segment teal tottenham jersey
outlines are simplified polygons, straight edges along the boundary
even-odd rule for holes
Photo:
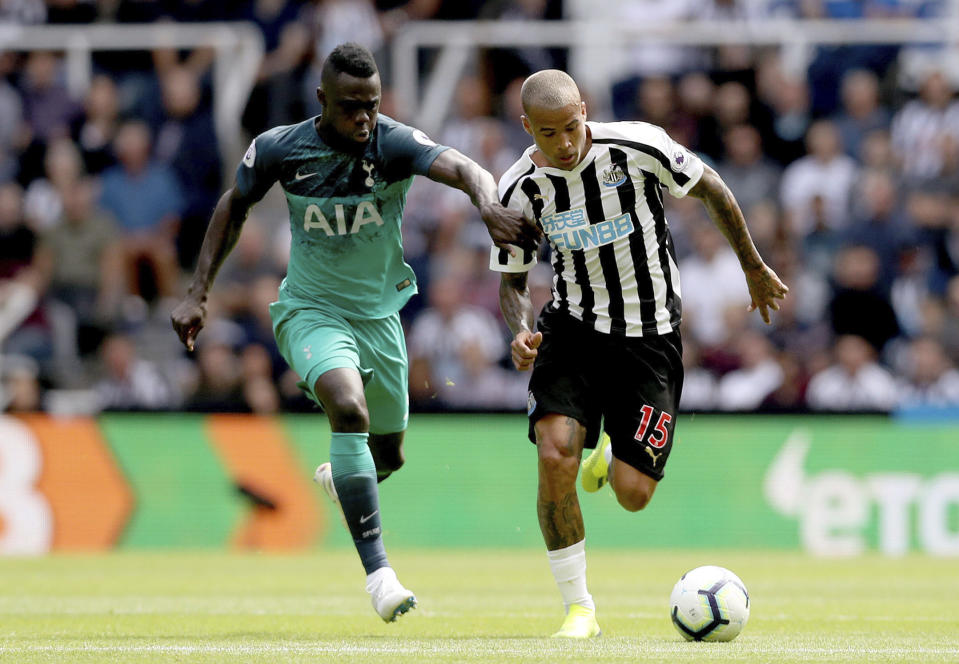
[[[381,115],[363,152],[346,153],[327,146],[316,132],[313,118],[295,125],[276,127],[258,136],[250,146],[236,174],[236,192],[252,204],[260,200],[275,182],[279,182],[287,198],[292,235],[289,269],[281,290],[295,297],[317,302],[348,318],[370,319],[383,318],[396,312],[417,292],[415,275],[403,257],[401,222],[407,194],[414,175],[427,173],[433,161],[446,147],[435,144],[422,132]]]

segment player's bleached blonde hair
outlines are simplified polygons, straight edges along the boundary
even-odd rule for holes
[[[528,113],[531,107],[546,110],[557,110],[573,104],[580,104],[582,100],[580,92],[573,78],[563,71],[554,69],[539,71],[529,76],[524,82],[521,89],[521,99],[524,112]]]

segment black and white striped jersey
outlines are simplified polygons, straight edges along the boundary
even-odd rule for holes
[[[583,160],[571,171],[535,165],[531,158],[536,146],[531,146],[499,181],[501,203],[538,222],[550,244],[553,270],[552,310],[565,312],[605,333],[634,337],[669,333],[680,324],[681,310],[680,280],[673,246],[664,213],[662,187],[680,199],[702,178],[703,162],[690,151],[672,140],[661,127],[641,122],[587,123],[593,143]],[[534,253],[517,251],[515,257],[493,246],[489,267],[498,272],[525,272],[537,262]]]

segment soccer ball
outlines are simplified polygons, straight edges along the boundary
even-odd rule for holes
[[[703,566],[694,569],[683,575],[673,588],[670,598],[670,609],[672,621],[677,630],[686,640],[707,641],[730,641],[738,635],[746,624],[750,613],[748,592],[739,577],[729,570],[718,566]]]

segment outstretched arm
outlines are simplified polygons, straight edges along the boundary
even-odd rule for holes
[[[759,310],[763,320],[767,325],[770,321],[768,309],[778,310],[779,306],[775,300],[784,298],[789,289],[763,261],[751,238],[742,212],[732,193],[720,177],[712,168],[705,166],[704,172],[699,182],[689,191],[690,195],[702,200],[710,217],[726,238],[736,253],[743,269],[752,301],[748,311]]]
[[[433,180],[461,190],[470,196],[473,205],[477,207],[495,245],[509,250],[512,256],[515,250],[508,245],[517,245],[528,250],[536,250],[541,237],[540,229],[515,211],[504,207],[498,201],[496,184],[492,175],[471,159],[454,149],[448,149],[441,153],[433,162],[429,170],[428,177]]]
[[[533,333],[533,310],[528,287],[528,272],[502,273],[500,288],[500,305],[506,322],[514,336],[511,346],[511,355],[515,367],[521,371],[531,368],[538,353],[537,349],[542,340],[542,332]]]
[[[196,269],[185,298],[172,312],[171,318],[174,329],[188,350],[193,351],[196,338],[205,323],[207,296],[217,273],[226,258],[235,246],[251,206],[238,196],[235,187],[231,187],[220,198],[215,208],[202,245]]]

